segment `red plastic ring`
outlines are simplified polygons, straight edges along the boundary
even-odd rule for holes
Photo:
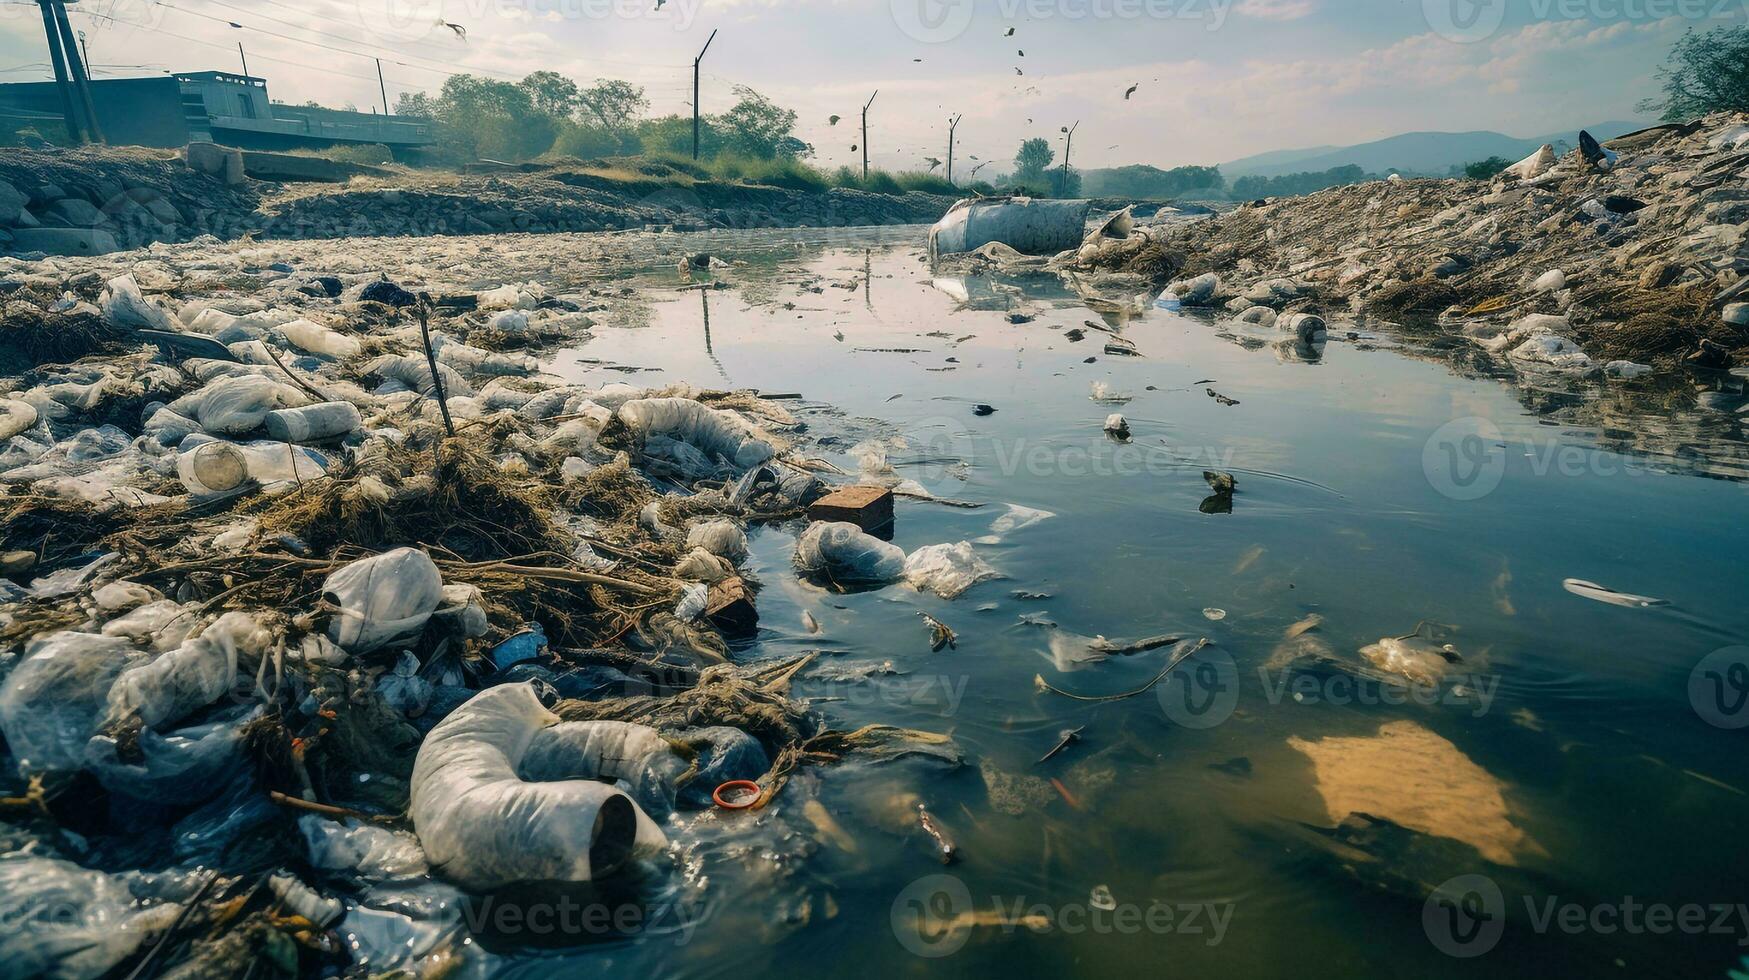
[[[715,789],[712,796],[713,800],[719,807],[729,810],[737,810],[749,808],[757,801],[762,793],[761,787],[752,780],[731,780],[722,784]],[[742,802],[732,802],[724,798],[725,791],[744,790],[752,790],[753,795],[747,798]]]

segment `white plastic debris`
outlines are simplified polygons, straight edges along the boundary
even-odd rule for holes
[[[1564,271],[1560,269],[1551,269],[1540,275],[1533,284],[1533,291],[1540,293],[1553,293],[1558,292],[1566,287],[1566,277]]]
[[[817,522],[810,525],[798,540],[793,562],[797,570],[807,575],[821,575],[838,582],[871,584],[893,582],[905,574],[907,558],[901,548],[869,535],[856,525],[846,522]]]
[[[728,560],[731,564],[738,565],[748,556],[748,540],[744,531],[735,523],[726,519],[698,523],[689,529],[686,541],[687,548],[698,548]]]
[[[310,400],[296,389],[261,375],[238,375],[213,379],[197,392],[179,399],[168,407],[179,414],[195,419],[206,433],[217,435],[238,435],[250,432],[260,427],[268,413],[277,409],[301,406]]]
[[[953,599],[980,582],[1001,577],[997,571],[974,553],[970,542],[962,541],[957,543],[929,545],[916,550],[904,561],[903,577],[906,582],[920,591],[931,591],[947,599]]]
[[[100,300],[100,305],[106,318],[114,325],[128,329],[149,329],[167,331],[175,330],[170,315],[156,304],[146,299],[132,276],[125,274],[108,281]]]
[[[292,408],[280,409],[267,413],[263,423],[267,433],[273,439],[288,442],[323,441],[348,435],[358,430],[363,423],[358,409],[349,402],[333,401]]]
[[[928,232],[928,249],[931,257],[970,251],[992,242],[1000,242],[1026,255],[1048,255],[1079,246],[1083,238],[1090,202],[1083,200],[1043,200],[1016,197],[1003,199],[967,199],[959,201]]]
[[[627,401],[618,408],[617,415],[640,441],[647,443],[651,437],[663,437],[689,445],[712,458],[721,456],[742,470],[764,463],[776,453],[773,446],[750,424],[736,414],[713,409],[697,401],[686,398],[651,398]]]
[[[1111,413],[1106,419],[1103,425],[1104,431],[1120,438],[1127,438],[1130,434],[1129,426],[1124,416],[1120,413]]]
[[[1540,176],[1554,166],[1557,160],[1552,144],[1544,144],[1526,157],[1505,169],[1504,173],[1517,177],[1521,180],[1530,180]]]
[[[450,713],[421,743],[411,780],[409,813],[427,859],[440,875],[472,891],[485,891],[520,882],[583,882],[612,875],[635,851],[664,849],[667,840],[627,794],[587,774],[547,782],[529,781],[518,770],[538,733],[561,723],[559,718],[543,707],[528,684],[506,684],[487,689]]]
[[[0,441],[7,440],[34,427],[38,419],[38,412],[31,404],[16,399],[0,398]]]
[[[1214,298],[1219,287],[1219,280],[1216,274],[1211,272],[1191,278],[1174,281],[1166,287],[1166,292],[1178,298],[1184,306],[1205,306]]]
[[[101,722],[110,686],[139,653],[123,638],[67,631],[36,637],[26,644],[24,656],[0,688],[0,730],[22,773],[79,769],[83,764],[85,744]]]
[[[442,599],[443,580],[433,560],[420,549],[402,548],[354,562],[331,574],[323,584],[323,596],[339,609],[330,620],[327,635],[335,644],[355,654],[368,652],[420,631]]]
[[[306,843],[310,865],[322,870],[344,875],[355,875],[373,883],[423,877],[429,870],[416,836],[350,819],[337,820],[316,814],[304,814],[297,823]]]
[[[358,340],[306,319],[301,318],[281,324],[276,328],[289,344],[303,351],[333,358],[343,358],[353,356],[360,352],[362,345]]]
[[[229,612],[205,628],[199,635],[146,664],[128,669],[119,676],[107,695],[107,721],[114,722],[136,716],[145,726],[160,730],[218,699],[232,688],[241,655],[258,659],[272,643],[272,634],[249,612]]]
[[[130,885],[143,880],[138,874],[111,875],[62,860],[19,852],[0,857],[0,894],[7,895],[8,927],[0,933],[0,959],[8,976],[68,979],[106,976],[134,954],[145,940],[164,931],[181,916],[179,902],[143,903]]]

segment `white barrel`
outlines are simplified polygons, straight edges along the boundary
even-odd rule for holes
[[[28,430],[36,424],[38,417],[36,409],[29,403],[13,399],[0,399],[0,440],[8,439],[20,433]]]
[[[1085,200],[1040,200],[1024,198],[990,200],[961,200],[930,229],[928,240],[930,256],[971,251],[991,242],[999,242],[1024,254],[1047,255],[1078,247],[1083,239],[1090,202]]]
[[[267,413],[264,423],[268,435],[273,439],[289,442],[320,441],[342,437],[357,431],[362,422],[360,414],[355,406],[347,402],[327,402],[296,408],[280,409]]]

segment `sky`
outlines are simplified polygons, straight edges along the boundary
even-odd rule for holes
[[[659,0],[212,0],[78,0],[69,7],[100,78],[239,67],[237,43],[278,101],[380,107],[375,58],[381,58],[391,105],[401,91],[438,90],[448,73],[469,72],[510,79],[544,68],[581,80],[623,78],[645,87],[654,113],[691,112],[691,62],[716,30],[701,64],[700,103],[707,114],[729,108],[737,85],[747,85],[800,113],[799,136],[816,146],[816,164],[858,164],[859,113],[871,96],[868,144],[874,166],[909,170],[946,156],[949,118],[956,115],[956,176],[987,160],[992,173],[1008,169],[1020,140],[1043,135],[1062,154],[1064,127],[1074,125],[1074,166],[1213,164],[1268,150],[1357,143],[1409,131],[1497,130],[1520,138],[1568,131],[1602,121],[1648,119],[1635,105],[1659,89],[1655,71],[1682,31],[1745,24],[1749,0]],[[0,82],[50,78],[39,10],[32,1],[0,0]]]

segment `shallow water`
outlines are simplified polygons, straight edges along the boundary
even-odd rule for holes
[[[1324,976],[1621,974],[1720,975],[1749,950],[1749,871],[1737,831],[1749,817],[1749,768],[1735,724],[1749,723],[1747,654],[1704,658],[1749,636],[1742,417],[1725,395],[1697,408],[1687,387],[1513,385],[1464,351],[1342,325],[1319,351],[1144,306],[1099,315],[1055,281],[932,280],[912,230],[825,234],[799,246],[782,232],[672,240],[732,260],[725,290],[680,292],[670,259],[623,271],[656,296],[644,325],[607,327],[551,369],[579,382],[677,383],[800,394],[808,451],[854,473],[853,443],[885,439],[893,475],[978,509],[901,498],[894,541],[905,549],[966,539],[1005,576],[948,601],[901,586],[843,596],[798,583],[788,566],[797,527],[766,527],[752,537],[762,634],[735,654],[743,662],[826,651],[797,687],[841,730],[876,722],[952,733],[967,758],[957,769],[927,759],[807,769],[763,814],[697,817],[679,872],[648,884],[640,902],[658,922],[578,951],[513,953],[497,963],[518,974],[601,967],[676,976],[746,975],[771,970],[890,975],[939,970]],[[1034,678],[1086,696],[1135,690],[1160,673],[1172,648],[1075,664],[1054,655],[1093,635],[1128,640],[1163,633],[1213,641],[1155,690],[1123,701],[1082,702],[1038,691]],[[1462,656],[1433,688],[1381,683],[1357,651],[1416,629]],[[1431,833],[1335,841],[1329,830],[1356,799]],[[962,859],[944,870],[908,808],[920,798],[957,839]],[[1144,357],[1106,356],[1100,332],[1073,343],[1063,334],[1087,320],[1118,325]],[[1651,607],[1611,605],[1563,589],[1570,577],[1668,603]],[[1237,476],[1230,512],[1204,513],[1206,468]],[[931,654],[922,611],[958,630],[958,648]],[[992,528],[1015,504],[1054,515],[1004,532]],[[1128,417],[1127,444],[1100,431],[1112,411]],[[1079,726],[1081,739],[1041,764],[1062,729]],[[1457,906],[1424,900],[1429,888],[1468,874],[1448,890]],[[1096,381],[1133,399],[1109,405],[1089,397]],[[1384,729],[1419,733],[1385,753]],[[1285,633],[1313,613],[1322,623],[1292,640]],[[1009,923],[956,928],[960,913]],[[814,798],[842,832],[822,831]]]

